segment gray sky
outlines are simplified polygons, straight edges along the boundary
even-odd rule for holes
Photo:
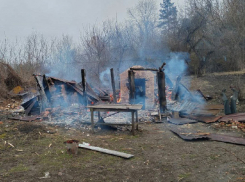
[[[76,40],[79,36],[84,27],[91,25],[97,24],[108,19],[115,19],[117,16],[117,21],[122,22],[127,16],[127,9],[132,7],[140,0],[0,0],[0,40],[6,37],[7,39],[14,40],[15,38],[22,39],[34,32],[42,34],[46,37],[50,37],[59,36],[63,34],[67,34],[73,36]],[[185,0],[172,0],[177,6],[181,6]],[[163,0],[156,0],[158,6]]]

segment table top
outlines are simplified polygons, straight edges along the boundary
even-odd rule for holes
[[[87,106],[87,108],[96,109],[107,109],[110,110],[108,109],[118,110],[116,109],[121,110],[138,110],[142,109],[143,105],[135,104],[136,105],[126,104],[101,104],[97,105]]]

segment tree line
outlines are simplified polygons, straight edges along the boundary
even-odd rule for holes
[[[11,65],[18,73],[22,77],[27,80],[32,74],[37,72],[44,73],[72,80],[73,79],[79,81],[80,69],[85,67],[89,80],[90,78],[95,86],[106,80],[101,80],[101,73],[112,67],[115,71],[116,79],[118,79],[119,74],[134,65],[139,65],[147,67],[159,67],[163,61],[168,60],[171,52],[187,52],[190,56],[186,61],[189,66],[189,73],[200,76],[205,73],[225,71],[232,71],[244,69],[245,55],[245,0],[190,0],[183,6],[177,8],[175,4],[170,0],[164,0],[159,5],[153,0],[141,0],[133,7],[129,9],[127,18],[124,23],[119,23],[115,20],[109,20],[102,23],[102,25],[94,25],[84,30],[79,41],[75,44],[71,36],[65,35],[61,38],[57,38],[50,40],[37,33],[33,33],[23,42],[18,42],[10,43],[8,40],[0,41],[0,60]]]

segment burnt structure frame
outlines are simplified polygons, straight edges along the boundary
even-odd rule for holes
[[[161,67],[159,69],[149,68],[130,68],[129,72],[128,70],[129,88],[130,94],[129,96],[130,104],[134,104],[135,102],[135,80],[134,71],[153,71],[157,72],[156,76],[158,87],[158,95],[159,99],[160,111],[161,113],[165,112],[166,108],[166,101],[165,84],[165,74],[163,70],[163,68],[166,64],[167,63],[163,63]]]

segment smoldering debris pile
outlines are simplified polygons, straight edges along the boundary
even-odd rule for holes
[[[183,74],[177,76],[177,80],[170,72],[165,74],[164,66],[167,64],[163,63],[159,69],[138,67],[132,67],[125,71],[121,77],[120,81],[121,85],[120,92],[116,92],[115,87],[113,90],[112,88],[113,94],[100,88],[92,89],[84,76],[82,76],[82,81],[79,83],[45,75],[33,75],[36,80],[37,86],[36,92],[26,92],[21,95],[23,99],[22,105],[25,115],[24,119],[20,117],[15,117],[16,119],[29,121],[30,120],[40,119],[52,122],[70,124],[76,122],[90,122],[90,113],[86,106],[88,105],[99,104],[106,101],[107,103],[121,101],[123,103],[127,101],[131,104],[139,104],[152,105],[156,114],[152,114],[148,107],[145,107],[149,112],[148,116],[143,116],[139,119],[144,122],[149,122],[157,121],[156,116],[159,116],[158,120],[168,117],[175,117],[177,112],[178,117],[174,119],[175,125],[179,120],[181,125],[184,122],[179,117],[186,118],[207,123],[218,121],[220,118],[216,116],[223,109],[223,105],[213,108],[207,108],[207,101],[212,98],[205,96],[199,89],[195,92],[189,91],[181,81]],[[5,71],[5,82],[10,83],[8,89],[12,85],[14,86],[22,82],[19,78],[8,65],[3,64]],[[108,116],[104,116],[104,122],[117,124],[121,121],[127,124],[129,119],[124,120],[126,115],[108,113]],[[41,117],[27,118],[25,117],[29,115],[40,116]],[[154,94],[154,89],[158,89],[158,94]],[[124,95],[128,95],[128,99],[125,99]],[[152,74],[141,74],[150,72]],[[149,75],[146,79],[144,75]],[[173,123],[173,119],[169,121]],[[10,73],[6,72],[8,69]],[[113,100],[115,95],[117,97]]]
[[[192,92],[180,82],[182,75],[175,77],[164,73],[165,62],[159,69],[135,67],[129,69],[121,75],[121,86],[119,94],[116,90],[114,79],[112,73],[112,90],[113,94],[98,88],[94,91],[86,81],[85,77],[82,76],[82,82],[78,83],[74,81],[70,81],[44,75],[33,75],[37,83],[37,87],[36,91],[19,93],[23,98],[22,108],[13,111],[13,116],[8,119],[24,121],[43,121],[50,124],[57,125],[63,125],[65,128],[74,127],[94,132],[94,111],[102,111],[103,115],[98,112],[95,116],[98,120],[95,125],[102,125],[101,128],[109,124],[109,128],[113,128],[119,130],[129,130],[128,125],[132,126],[131,130],[133,134],[135,129],[134,116],[133,112],[129,107],[140,105],[140,110],[143,105],[149,106],[149,99],[154,108],[152,110],[147,107],[143,107],[148,110],[136,112],[136,129],[138,129],[139,120],[141,123],[163,122],[167,120],[167,125],[171,131],[177,134],[185,140],[201,139],[205,139],[245,145],[245,141],[240,138],[236,138],[224,135],[218,135],[215,133],[208,133],[191,130],[185,131],[183,128],[189,124],[193,124],[198,122],[211,123],[219,122],[219,125],[215,124],[216,127],[230,126],[234,129],[240,129],[244,131],[244,124],[245,118],[244,113],[237,113],[227,116],[222,116],[221,111],[225,107],[222,105],[209,105],[208,102],[213,97],[206,96],[199,90]],[[3,71],[1,77],[0,83],[4,85],[3,89],[9,90],[13,88],[17,90],[16,86],[22,84],[21,80],[15,72],[8,65],[2,64]],[[150,71],[156,74],[142,74]],[[131,114],[118,113],[121,112],[129,112],[130,110]],[[158,94],[153,93],[158,88]],[[117,105],[117,101],[121,101],[121,104]],[[126,108],[119,108],[120,105]],[[97,104],[97,106],[87,106]],[[143,76],[148,75],[147,79]],[[129,99],[125,99],[124,95]],[[110,104],[109,108],[107,104]]]
[[[73,112],[75,110],[74,107],[76,105],[84,109],[86,105],[89,104],[98,102],[100,99],[92,89],[87,82],[84,86],[80,83],[76,83],[75,81],[70,81],[53,77],[47,77],[44,75],[32,75],[35,77],[37,84],[37,94],[29,94],[23,98],[22,106],[24,107],[26,115],[39,114],[47,111],[46,108],[61,108],[67,110],[73,108]],[[86,94],[85,91],[85,86],[86,88]]]

